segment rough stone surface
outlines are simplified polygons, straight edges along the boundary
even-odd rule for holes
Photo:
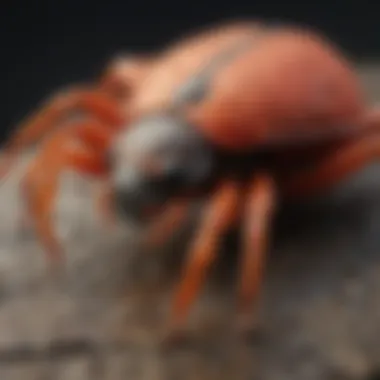
[[[43,253],[32,232],[18,228],[23,205],[18,194],[18,183],[24,169],[22,164],[0,188],[0,380],[7,380],[88,380],[162,380],[213,379],[306,380],[355,380],[376,379],[380,372],[380,296],[380,195],[380,170],[374,164],[355,176],[326,197],[312,200],[309,204],[285,207],[280,213],[275,228],[267,274],[258,314],[262,323],[260,337],[251,342],[243,342],[234,335],[232,329],[235,306],[237,248],[232,238],[227,244],[189,321],[194,339],[191,345],[166,352],[160,348],[159,341],[171,295],[178,275],[183,252],[189,239],[188,226],[157,252],[143,252],[139,244],[140,234],[124,225],[110,232],[102,223],[92,200],[96,185],[71,174],[63,176],[56,216],[56,226],[66,250],[66,270],[53,276],[48,270]],[[380,73],[376,64],[362,68],[364,82],[374,96],[380,85]]]

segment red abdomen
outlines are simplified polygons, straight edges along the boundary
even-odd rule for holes
[[[188,116],[212,142],[228,150],[248,150],[254,147],[293,144],[298,142],[313,141],[347,134],[350,128],[357,128],[357,122],[363,110],[363,99],[356,76],[342,55],[329,44],[311,33],[304,33],[289,29],[275,29],[265,34],[228,64],[215,72],[207,95],[202,102],[188,109]]]

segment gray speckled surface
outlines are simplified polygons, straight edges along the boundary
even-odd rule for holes
[[[190,320],[195,339],[194,346],[163,353],[157,344],[160,330],[163,324],[187,238],[186,228],[157,252],[139,252],[139,234],[126,228],[108,232],[102,225],[89,195],[94,191],[94,185],[70,174],[64,177],[57,212],[57,227],[65,246],[68,260],[67,272],[58,278],[52,278],[47,273],[42,251],[31,233],[21,233],[17,226],[22,206],[17,189],[18,181],[23,169],[22,164],[0,188],[1,219],[0,224],[0,380],[60,379],[150,380],[157,379],[231,379],[290,380],[369,379],[369,374],[380,368],[380,301],[380,168],[373,164],[327,196],[296,207],[289,207],[281,212],[276,225],[265,284],[259,312],[263,322],[261,339],[252,344],[241,342],[231,332],[235,301],[235,245],[228,246],[212,273]],[[377,65],[363,67],[363,80],[374,97],[380,85],[380,76]]]

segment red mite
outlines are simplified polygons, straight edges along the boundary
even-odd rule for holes
[[[35,222],[38,235],[50,254],[57,255],[59,248],[52,232],[51,211],[56,193],[59,174],[68,167],[107,179],[115,210],[122,216],[138,222],[156,221],[158,237],[164,236],[174,221],[180,220],[186,213],[186,206],[197,197],[208,198],[195,239],[189,250],[180,282],[172,305],[170,331],[183,328],[190,308],[199,292],[207,271],[216,258],[221,236],[239,220],[243,221],[240,284],[238,310],[239,326],[249,327],[249,321],[253,319],[251,308],[260,290],[272,219],[280,200],[310,196],[333,186],[380,154],[378,135],[380,116],[378,109],[367,107],[358,79],[349,61],[330,41],[311,29],[289,25],[270,25],[254,22],[242,22],[223,25],[199,32],[152,56],[122,59],[110,67],[100,82],[92,87],[75,89],[55,97],[12,138],[5,152],[3,168],[7,170],[17,151],[65,120],[69,122],[48,137],[25,177],[23,187],[28,209]],[[75,111],[82,111],[82,120],[70,121],[69,117]]]

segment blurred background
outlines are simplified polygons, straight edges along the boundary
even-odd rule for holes
[[[230,337],[231,323],[235,309],[235,270],[227,263],[218,265],[190,321],[201,343],[169,353],[158,350],[159,335],[179,272],[179,262],[184,252],[186,231],[169,243],[169,256],[159,269],[143,267],[163,257],[159,251],[144,257],[132,238],[135,232],[121,231],[121,236],[109,233],[100,222],[91,199],[92,184],[64,180],[58,199],[57,224],[68,260],[67,273],[58,282],[48,276],[45,257],[33,234],[20,231],[19,225],[23,204],[20,200],[18,185],[23,173],[22,165],[0,189],[0,380],[173,380],[376,380],[380,379],[380,199],[380,172],[377,166],[366,168],[332,194],[299,206],[291,205],[278,214],[259,318],[265,322],[261,338],[254,342],[242,342]],[[65,86],[92,80],[100,73],[109,59],[119,52],[149,51],[169,43],[185,33],[211,23],[240,18],[262,18],[272,21],[290,21],[312,26],[322,31],[342,47],[358,64],[360,77],[374,100],[380,99],[380,27],[376,2],[347,0],[323,1],[294,1],[248,0],[151,2],[142,0],[94,1],[84,0],[16,1],[2,3],[0,14],[0,81],[1,85],[0,140],[4,141],[18,121],[50,95]],[[236,246],[227,244],[222,252],[236,259]],[[136,280],[135,274],[142,272],[142,280]],[[128,261],[135,253],[138,261]]]

